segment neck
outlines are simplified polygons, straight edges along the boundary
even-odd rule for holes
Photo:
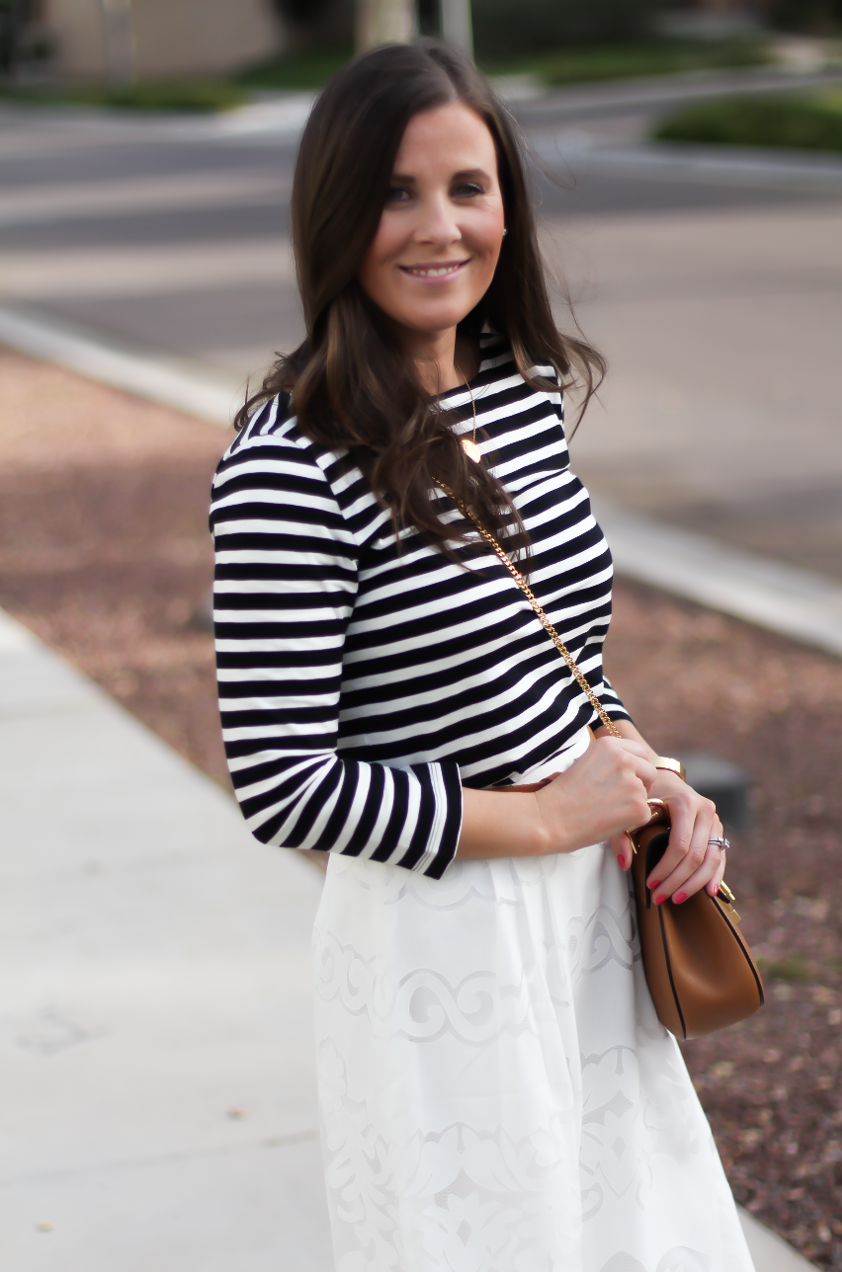
[[[432,335],[422,340],[413,340],[408,352],[414,361],[418,378],[423,388],[429,393],[435,395],[454,387],[461,382],[456,367],[456,328]]]
[[[432,395],[440,394],[461,385],[475,373],[476,356],[468,340],[457,336],[456,327],[446,331],[420,337],[414,332],[406,341],[407,352],[415,365],[417,377],[423,389]]]

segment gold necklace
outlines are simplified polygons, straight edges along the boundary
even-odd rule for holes
[[[473,430],[471,439],[464,436],[460,438],[460,443],[466,455],[473,463],[477,463],[481,462],[482,455],[479,447],[476,441],[477,423],[477,415],[474,396],[471,387],[463,373],[463,382],[469,393],[470,397],[473,415]]]

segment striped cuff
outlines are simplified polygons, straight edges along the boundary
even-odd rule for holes
[[[412,770],[425,785],[425,798],[409,850],[399,862],[401,866],[434,879],[440,879],[455,856],[461,831],[463,811],[463,803],[460,768],[455,762],[448,761],[412,766]]]

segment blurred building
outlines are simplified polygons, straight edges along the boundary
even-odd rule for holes
[[[720,38],[724,36],[746,34],[765,26],[774,15],[776,0],[670,0],[664,7],[655,9],[653,26],[664,34],[702,38]]]
[[[40,0],[34,16],[41,38],[49,44],[53,66],[60,78],[95,80],[217,75],[229,72],[283,50],[285,33],[278,5],[271,0]]]

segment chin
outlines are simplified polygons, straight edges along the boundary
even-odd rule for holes
[[[460,303],[452,302],[445,306],[409,306],[400,316],[396,312],[393,316],[403,325],[420,333],[431,334],[447,330],[457,326],[478,303],[481,297],[467,299]]]

